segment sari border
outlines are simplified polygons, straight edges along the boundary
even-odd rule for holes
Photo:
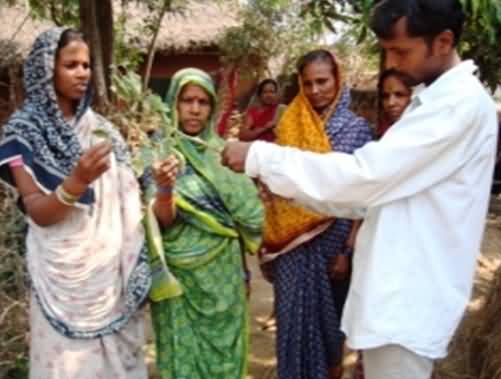
[[[93,339],[116,333],[122,329],[129,321],[130,319],[145,302],[148,296],[149,290],[151,286],[151,270],[149,266],[146,245],[143,244],[137,263],[128,280],[125,300],[124,310],[121,315],[104,327],[93,330],[83,330],[72,327],[54,317],[49,315],[44,304],[41,300],[36,288],[32,287],[37,301],[45,317],[54,329],[65,337],[73,339]]]

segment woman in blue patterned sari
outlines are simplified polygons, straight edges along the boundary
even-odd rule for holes
[[[278,379],[339,379],[342,374],[341,366],[344,341],[344,336],[340,329],[341,314],[349,285],[349,266],[357,225],[350,220],[330,219],[297,207],[284,199],[271,195],[266,202],[266,222],[264,235],[266,252],[262,257],[267,272],[271,271],[275,294],[277,331]],[[325,153],[333,150],[347,153],[351,153],[372,139],[372,134],[367,122],[357,117],[349,110],[350,102],[349,90],[344,86],[339,68],[332,54],[322,49],[308,53],[300,61],[298,67],[300,92],[287,109],[277,128],[277,143],[305,150]]]
[[[115,128],[90,108],[90,58],[89,49],[81,34],[69,29],[53,28],[38,36],[24,65],[25,102],[3,128],[3,136],[0,142],[0,178],[17,189],[29,228],[26,238],[26,259],[31,281],[30,326],[30,379],[147,379],[147,372],[142,349],[145,342],[143,313],[139,309],[146,299],[151,281],[143,231],[139,187],[128,161],[127,147]],[[107,135],[108,142],[95,134]]]

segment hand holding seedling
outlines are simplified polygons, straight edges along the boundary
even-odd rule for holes
[[[176,181],[176,177],[179,169],[179,162],[175,155],[170,155],[166,160],[153,163],[153,176],[155,180],[158,187],[169,188],[174,187]]]
[[[73,168],[72,176],[82,185],[88,186],[110,168],[110,154],[112,150],[111,142],[105,141],[100,143],[99,143],[83,153],[74,169]]]

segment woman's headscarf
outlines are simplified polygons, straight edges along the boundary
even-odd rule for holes
[[[207,143],[211,148],[198,144],[187,139],[179,139],[178,148],[192,167],[208,182],[222,202],[224,207],[230,214],[238,230],[238,224],[248,226],[244,229],[258,228],[254,231],[260,236],[262,219],[262,206],[258,197],[256,188],[253,182],[245,175],[237,174],[222,165],[220,155],[216,150],[221,150],[224,145],[224,140],[219,137],[214,129],[214,118],[216,99],[216,92],[212,81],[209,75],[203,71],[193,68],[189,68],[178,71],[174,76],[167,97],[172,119],[178,127],[180,127],[177,114],[177,103],[183,87],[188,84],[195,84],[206,90],[212,101],[212,111],[207,124],[198,137]],[[255,252],[258,248],[254,237],[245,242],[249,251]],[[183,191],[182,183],[178,183],[178,193],[182,195]]]
[[[211,112],[206,127],[203,129],[198,137],[206,141],[211,141],[215,143],[223,141],[217,137],[217,135],[214,130],[214,119],[216,103],[216,91],[211,77],[204,71],[194,68],[186,68],[176,72],[171,81],[165,100],[169,108],[171,122],[175,125],[179,127],[179,120],[177,108],[177,103],[182,90],[188,84],[194,84],[204,89],[210,97],[211,103]]]
[[[14,185],[7,163],[21,155],[26,168],[40,189],[46,193],[54,191],[59,184],[69,175],[81,156],[82,150],[73,126],[64,119],[63,114],[59,107],[54,82],[57,48],[63,32],[68,29],[57,27],[42,33],[37,37],[24,65],[24,85],[26,97],[22,108],[14,113],[3,128],[3,137],[0,143],[0,178]],[[122,162],[127,159],[126,147],[120,139],[115,130],[110,127],[114,153],[118,161]],[[90,85],[84,96],[79,103],[75,116],[75,124],[79,122],[90,106],[92,100]],[[91,204],[94,200],[93,190],[89,188],[79,201],[83,204]]]
[[[339,90],[324,119],[322,119],[312,107],[304,92],[301,75],[298,76],[300,90],[298,94],[287,108],[275,130],[276,138],[275,142],[280,145],[295,147],[302,150],[323,153],[331,152],[333,148],[325,128],[325,124],[336,109],[343,93],[343,86],[341,74],[338,65],[335,65],[335,76]],[[265,202],[265,218],[264,241],[268,249],[272,251],[278,251],[302,234],[307,232],[326,222],[328,218],[296,206],[289,201],[273,195],[270,200]],[[333,54],[332,59],[336,62]]]

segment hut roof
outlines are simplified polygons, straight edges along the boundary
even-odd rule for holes
[[[36,36],[43,31],[53,26],[52,22],[44,20],[35,20],[30,17],[23,6],[9,6],[4,4],[0,6],[0,18],[2,22],[0,22],[0,51],[3,51],[0,55],[0,68],[22,60],[27,54]]]
[[[228,28],[241,25],[238,19],[238,6],[231,1],[224,4],[206,0],[207,1],[189,1],[178,11],[174,13],[168,13],[164,18],[157,41],[157,51],[169,53],[176,52],[190,52],[217,48],[220,39]],[[0,51],[9,53],[0,55],[0,68],[14,62],[19,62],[26,56],[37,34],[55,25],[51,21],[34,19],[27,15],[26,8],[22,5],[11,6],[0,3],[0,19],[5,22],[0,22]],[[149,35],[143,31],[149,13],[145,5],[132,2],[126,6],[125,15],[127,20],[126,29],[126,40],[133,46],[146,50],[150,39]],[[115,17],[119,16],[122,11],[119,2],[115,2]]]
[[[211,1],[191,1],[177,12],[169,13],[164,17],[157,41],[157,50],[165,53],[178,52],[190,52],[217,48],[221,39],[228,28],[239,26],[238,11],[236,4],[224,4]],[[132,44],[141,48],[146,48],[150,38],[143,31],[146,20],[147,10],[144,4],[131,3],[127,10],[127,19],[132,21],[127,26],[126,36]]]

